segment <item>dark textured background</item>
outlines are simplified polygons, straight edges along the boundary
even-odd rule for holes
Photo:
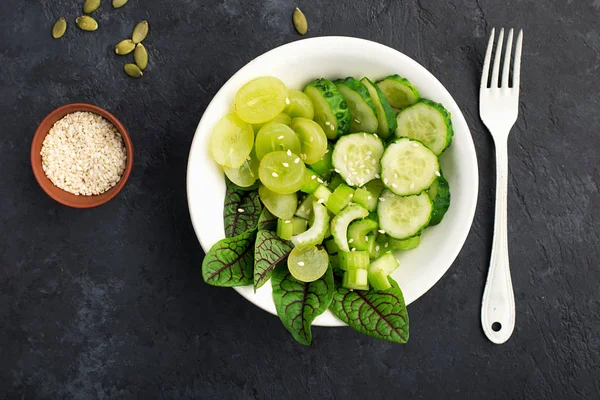
[[[372,339],[345,328],[315,328],[312,348],[296,344],[277,318],[263,311],[230,290],[210,287],[201,282],[200,266],[203,255],[189,221],[185,192],[185,171],[189,146],[202,112],[221,85],[240,67],[266,50],[297,39],[289,18],[296,3],[290,0],[132,0],[121,10],[113,10],[107,0],[96,14],[101,28],[95,33],[78,32],[73,23],[83,0],[2,0],[0,26],[0,398],[276,398],[399,398],[594,399],[600,391],[599,211],[598,188],[600,137],[600,1],[455,1],[432,0],[410,1],[298,1],[311,24],[308,36],[349,35],[378,41],[404,52],[434,73],[455,97],[473,132],[480,168],[480,197],[471,236],[451,269],[429,293],[409,307],[412,339],[404,347]],[[116,199],[99,208],[79,211],[60,206],[41,192],[31,173],[28,150],[37,124],[56,107],[78,100],[95,104],[115,114],[129,128],[137,154],[130,182]],[[510,161],[509,228],[511,260],[518,321],[512,339],[502,346],[492,345],[480,330],[480,304],[490,252],[494,177],[492,140],[478,117],[478,84],[482,58],[491,26],[524,27],[525,34],[519,119],[509,139]],[[149,70],[143,80],[128,79],[122,71],[123,59],[113,55],[113,45],[130,34],[135,21],[149,19],[152,32],[145,42],[151,54]],[[49,33],[54,20],[65,15],[71,24],[65,38],[55,42]]]

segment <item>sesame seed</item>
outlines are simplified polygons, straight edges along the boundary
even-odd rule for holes
[[[343,160],[346,161],[347,161],[347,157],[348,158],[346,154],[343,155]]]
[[[369,195],[367,198],[367,200],[371,200],[372,198],[373,197]]]
[[[376,179],[379,179],[380,177],[380,175],[378,174],[376,174],[374,175]]]
[[[290,149],[287,150],[287,155],[290,156],[292,155],[292,153]]]
[[[367,236],[365,236],[365,241],[369,242],[367,241],[369,241],[369,237]]]
[[[358,124],[361,122],[357,119],[354,119],[354,121]]]
[[[316,179],[316,175],[312,175],[311,178],[311,180],[315,180]]]
[[[244,209],[240,208],[237,209],[238,213],[243,213],[244,211]]]
[[[325,154],[329,153],[329,149],[327,149],[325,153]]]
[[[274,177],[278,177],[279,175],[275,172],[273,172],[272,175]]]
[[[412,147],[417,148],[418,146],[418,144],[417,143],[413,143],[412,146]]]
[[[373,134],[375,138],[379,138],[380,137],[376,134]]]
[[[365,157],[365,161],[367,161],[372,158],[371,157],[370,155],[366,155]]]
[[[281,135],[277,138],[280,140],[284,139],[284,135]]]
[[[440,177],[441,175],[439,171],[436,171],[435,174],[436,176]]]
[[[321,178],[317,178],[317,182],[321,184],[325,183],[324,182]]]
[[[385,201],[385,198],[381,197],[379,197],[379,201]]]
[[[328,121],[326,121],[325,124],[327,126],[331,125],[332,124]]]
[[[330,124],[330,128],[331,130],[335,130],[335,128],[333,124]]]
[[[352,238],[348,240],[348,243],[353,243],[354,242],[354,238],[353,240]]]
[[[294,161],[295,164],[298,164],[300,162],[300,158],[296,158]]]
[[[376,165],[377,161],[376,159],[373,159],[371,163],[373,164],[371,165]]]
[[[381,230],[378,230],[379,233],[384,234],[386,233],[385,230],[379,229]]]
[[[397,186],[396,182],[395,184],[394,182],[392,185],[393,188],[396,188]]]
[[[384,246],[386,249],[389,245],[389,243],[386,242]]]
[[[306,154],[302,153],[301,155],[300,153],[300,159],[301,157],[304,161],[306,158]]]
[[[354,196],[354,194],[352,193],[348,196],[351,198],[355,197]]]
[[[414,183],[411,183],[410,185],[410,189],[414,189],[415,186]]]
[[[375,248],[376,251],[379,251],[380,250],[380,246],[378,244]]]
[[[367,134],[365,133],[363,133],[364,138],[366,139],[367,138]]]
[[[366,171],[366,174],[370,174],[371,173],[370,169],[366,169],[365,173]]]
[[[386,178],[383,179],[384,184],[388,185],[386,184],[388,184],[388,179]]]
[[[285,220],[284,223],[287,224],[291,223],[291,220]]]
[[[318,198],[317,203],[322,204],[324,203],[324,199],[319,199]]]
[[[286,98],[285,103],[289,105],[290,103],[290,99],[288,98]]]
[[[398,174],[396,173],[394,173],[394,178],[397,179],[398,178]]]
[[[336,168],[336,169],[333,170],[337,173],[340,173],[339,169]]]
[[[300,261],[297,263],[297,265],[302,266],[306,265],[305,264],[304,262]]]
[[[356,248],[354,247],[352,248],[351,249],[352,252],[356,251]]]

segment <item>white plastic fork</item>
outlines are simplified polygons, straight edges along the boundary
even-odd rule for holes
[[[513,66],[512,85],[509,85],[509,78],[513,36],[513,29],[509,30],[503,65],[501,81],[499,84],[499,74],[503,43],[504,29],[501,29],[498,37],[491,76],[491,84],[488,85],[489,71],[496,29],[492,29],[484,61],[480,90],[480,117],[490,132],[494,140],[496,152],[496,194],[494,231],[490,264],[482,301],[481,320],[484,333],[493,343],[500,344],[506,342],[512,334],[515,324],[515,309],[514,296],[509,266],[507,224],[508,157],[507,146],[508,135],[518,116],[519,98],[520,68],[523,34],[521,29],[517,37]]]

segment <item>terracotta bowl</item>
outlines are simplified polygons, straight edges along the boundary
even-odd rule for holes
[[[46,194],[58,202],[69,207],[80,208],[92,208],[106,203],[112,199],[119,193],[126,183],[131,172],[133,164],[133,148],[131,139],[124,125],[115,117],[105,110],[93,105],[83,103],[67,104],[51,112],[40,124],[35,133],[31,147],[31,161],[33,172],[37,181]],[[114,125],[122,136],[126,148],[127,158],[126,167],[120,180],[116,185],[107,191],[99,195],[86,196],[82,195],[75,195],[55,186],[46,175],[42,167],[42,159],[40,153],[44,139],[55,123],[66,115],[77,111],[84,112],[91,112],[99,115],[103,117]]]

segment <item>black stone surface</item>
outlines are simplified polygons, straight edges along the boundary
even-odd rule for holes
[[[298,398],[551,399],[597,398],[600,391],[599,211],[598,188],[600,137],[600,1],[401,1],[181,0],[132,0],[121,10],[113,10],[107,0],[95,14],[101,26],[96,33],[83,33],[73,26],[83,0],[3,0],[0,17],[0,398],[122,399],[127,398],[276,399]],[[372,339],[345,328],[315,328],[312,348],[297,345],[275,317],[252,305],[231,290],[208,287],[201,279],[200,266],[203,255],[189,220],[185,192],[185,173],[188,150],[202,112],[221,85],[240,67],[268,49],[299,39],[291,24],[291,11],[299,4],[309,19],[309,36],[346,35],[371,39],[396,48],[421,63],[443,82],[464,112],[476,144],[480,170],[480,193],[477,214],[468,241],[451,269],[429,293],[409,307],[412,339],[404,347]],[[32,176],[28,150],[37,125],[54,107],[80,101],[96,104],[115,114],[130,129],[136,152],[134,171],[124,191],[107,205],[89,211],[61,207],[42,192]],[[478,116],[479,75],[488,35],[492,26],[521,27],[525,30],[520,115],[509,140],[510,160],[509,237],[518,322],[513,337],[502,346],[490,344],[480,328],[480,304],[491,248],[494,168],[493,143]],[[129,35],[136,21],[148,18],[152,31],[145,42],[151,55],[149,70],[142,80],[128,79],[121,70],[125,59],[113,55],[113,45]],[[67,17],[70,29],[62,40],[51,39],[50,26],[61,16]]]

